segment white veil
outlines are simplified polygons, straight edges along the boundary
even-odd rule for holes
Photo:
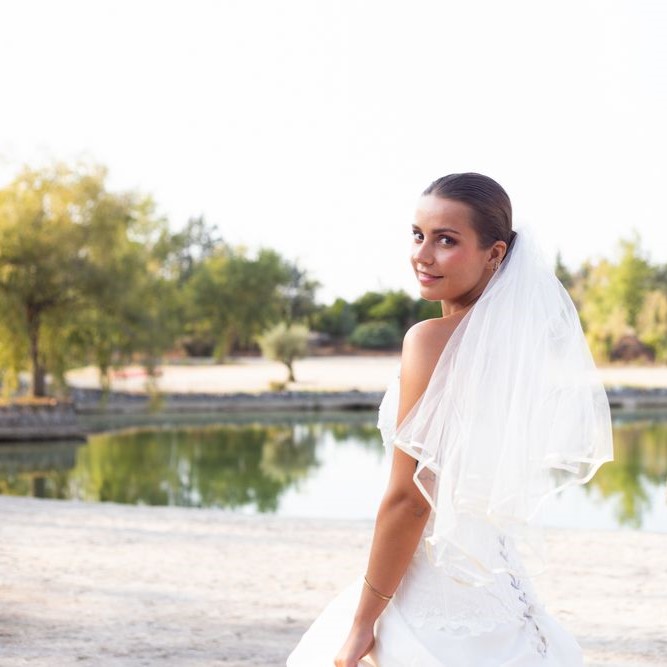
[[[427,550],[433,563],[446,569],[451,576],[470,585],[483,585],[493,579],[493,573],[514,571],[501,545],[507,537],[519,546],[528,544],[541,560],[541,531],[534,531],[537,512],[545,498],[568,485],[587,482],[603,462],[613,460],[611,421],[608,400],[587,345],[575,305],[547,262],[529,229],[519,228],[505,258],[480,297],[457,326],[439,358],[425,391],[390,437],[392,443],[418,460],[413,479],[434,510],[431,534],[426,533]]]

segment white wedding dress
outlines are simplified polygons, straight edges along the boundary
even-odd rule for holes
[[[544,500],[567,486],[586,483],[603,462],[613,460],[611,417],[607,396],[589,350],[575,306],[529,229],[521,229],[510,244],[506,257],[481,294],[449,336],[424,393],[397,425],[400,365],[380,404],[378,423],[390,461],[396,446],[417,461],[413,480],[432,508],[421,540],[393,598],[375,623],[375,646],[360,665],[376,667],[576,667],[582,664],[582,651],[574,638],[547,613],[537,600],[525,567],[533,563],[519,555],[527,545],[539,560],[541,540],[536,518]],[[362,575],[325,608],[287,660],[288,667],[331,667],[351,627],[363,581]]]
[[[481,518],[468,517],[468,527],[479,540],[491,546],[514,574],[504,572],[496,575],[492,583],[485,586],[473,586],[459,582],[430,562],[422,538],[394,596],[375,623],[375,647],[358,665],[366,667],[576,667],[583,664],[581,648],[573,637],[550,616],[539,602],[522,565],[512,539]],[[361,575],[330,602],[306,632],[287,660],[287,667],[332,667],[334,658],[347,637],[361,593],[363,579]],[[391,439],[395,431],[398,384],[397,376],[390,384],[380,406],[378,426],[382,432],[388,456],[392,455]],[[423,534],[431,534],[434,516],[432,512]]]

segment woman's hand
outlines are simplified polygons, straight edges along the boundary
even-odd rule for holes
[[[375,642],[372,625],[368,626],[356,626],[355,624],[352,628],[344,644],[338,653],[334,661],[335,667],[358,667],[358,662],[372,649]]]

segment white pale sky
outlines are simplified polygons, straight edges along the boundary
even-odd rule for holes
[[[0,4],[0,185],[7,183],[25,162],[35,166],[51,159],[87,159],[108,165],[112,189],[136,189],[153,195],[175,231],[191,216],[203,214],[231,244],[272,247],[301,265],[323,284],[317,299],[354,298],[371,289],[405,289],[416,298],[420,291],[408,263],[413,207],[420,192],[435,178],[456,171],[481,171],[500,181],[512,198],[516,222],[536,226],[550,256],[559,248],[567,265],[614,254],[618,239],[638,230],[652,262],[667,262],[667,4],[660,0],[461,1],[321,0],[112,0],[6,0]]]

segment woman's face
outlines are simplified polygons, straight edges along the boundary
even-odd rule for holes
[[[426,194],[419,199],[413,226],[413,239],[411,251],[411,262],[419,283],[422,298],[431,301],[441,300],[449,306],[464,307],[482,292],[493,272],[493,267],[498,259],[496,245],[488,249],[478,248],[478,237],[471,223],[471,210],[465,203]]]

